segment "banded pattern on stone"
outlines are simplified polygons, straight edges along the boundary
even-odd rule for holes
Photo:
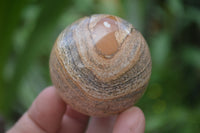
[[[64,30],[59,36],[53,48],[50,59],[50,69],[52,81],[65,101],[78,111],[86,114],[93,115],[102,116],[120,112],[134,104],[141,96],[144,92],[150,78],[151,72],[151,59],[148,47],[142,35],[130,24],[124,20],[118,17],[109,15],[94,15],[90,17],[85,17],[75,22]]]

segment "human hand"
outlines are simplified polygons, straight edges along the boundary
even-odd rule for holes
[[[111,116],[103,118],[95,117],[91,117],[89,120],[89,116],[87,116],[75,111],[67,105],[62,100],[57,93],[54,87],[49,87],[42,91],[39,95],[35,100],[30,108],[7,133],[85,133],[83,132],[90,133],[143,133],[145,129],[145,118],[143,112],[137,107],[132,107],[117,116]]]

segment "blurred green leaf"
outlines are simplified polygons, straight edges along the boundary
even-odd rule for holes
[[[186,16],[185,14],[186,19],[190,21],[191,22],[192,21],[197,23],[200,29],[200,20],[199,13],[200,15],[200,10],[196,9],[197,8],[188,7],[186,11]]]
[[[190,65],[198,69],[200,69],[200,48],[196,47],[198,48],[194,47],[187,47],[185,48],[184,48],[181,54],[182,54],[182,57],[185,62]],[[189,44],[188,46],[190,46]]]
[[[146,1],[142,0],[127,0],[125,4],[124,3],[125,8],[124,6],[125,11],[125,15],[128,21],[132,23],[134,27],[140,31],[143,31],[144,25],[145,15],[146,15],[145,13],[146,9],[145,11],[145,6],[147,3]]]
[[[118,15],[118,12],[120,8],[120,1],[118,0],[108,0],[110,1],[106,0],[97,0],[98,2],[98,4],[96,12],[100,14],[109,14]]]
[[[18,59],[18,60],[13,78],[9,87],[7,87],[6,92],[2,94],[4,94],[2,101],[7,101],[7,103],[2,102],[2,111],[9,114],[9,110],[13,107],[7,106],[12,104],[15,100],[17,97],[18,88],[21,80],[23,76],[27,73],[28,69],[33,62],[38,58],[40,52],[46,49],[45,45],[49,45],[49,44],[45,44],[45,41],[50,39],[51,41],[52,37],[53,33],[49,32],[51,31],[55,28],[55,24],[59,18],[62,12],[62,11],[66,9],[67,5],[69,6],[70,2],[71,1],[63,0],[55,3],[54,1],[45,0],[41,2],[42,7],[41,12],[37,22],[36,26],[27,42],[27,44]],[[54,44],[52,43],[51,43],[52,46]]]
[[[160,69],[164,68],[164,66],[167,62],[170,52],[171,48],[171,38],[168,32],[160,32],[162,33],[157,33],[157,35],[153,38],[155,39],[152,39],[151,45],[152,61],[154,65],[154,69]]]
[[[168,6],[173,15],[175,15],[177,17],[182,16],[183,12],[184,14],[184,9],[183,5],[182,0],[168,0],[167,3],[168,1]]]
[[[4,113],[5,114],[8,110],[4,108],[6,108],[8,103],[5,103],[10,100],[8,99],[7,95],[9,92],[8,93],[6,88],[5,90],[6,85],[5,80],[3,76],[4,69],[7,62],[9,55],[10,57],[12,46],[12,41],[13,33],[19,22],[21,13],[26,4],[27,4],[28,0],[13,0],[12,2],[9,0],[1,0],[0,3],[0,42],[1,46],[0,51],[1,54],[0,59],[0,112]]]

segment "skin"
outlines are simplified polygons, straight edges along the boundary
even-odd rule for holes
[[[56,91],[55,87],[49,87],[44,89],[35,100],[27,112],[24,113],[24,114],[7,133],[86,133],[140,133],[144,133],[145,127],[145,118],[143,112],[137,107],[132,107],[127,110],[116,116],[111,116],[103,118],[95,117],[91,117],[87,116],[75,111],[66,104],[59,96]]]

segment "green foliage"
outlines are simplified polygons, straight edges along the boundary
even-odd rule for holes
[[[198,132],[200,123],[200,99],[200,43],[200,3],[196,0],[158,0],[154,1],[142,0],[59,0],[61,1],[45,0],[41,1],[37,0],[1,0],[0,3],[0,114],[2,114],[8,123],[16,121],[31,104],[40,91],[47,86],[51,85],[49,74],[49,69],[48,64],[50,51],[59,33],[68,25],[79,18],[85,16],[98,13],[103,13],[117,15],[127,20],[133,24],[135,28],[142,32],[148,43],[151,51],[153,66],[151,80],[147,90],[143,97],[137,104],[144,111],[146,118],[146,132],[181,132],[185,133],[192,132]]]

